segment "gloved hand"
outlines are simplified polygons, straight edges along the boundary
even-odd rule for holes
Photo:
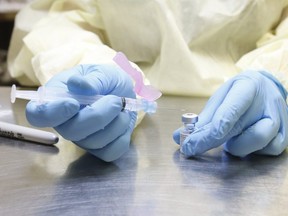
[[[26,115],[28,120],[32,125],[40,127],[54,127],[56,131],[66,139],[72,141],[76,144],[104,161],[112,161],[118,158],[126,152],[129,148],[131,134],[134,128],[137,116],[136,112],[132,112],[122,111],[122,101],[120,97],[115,97],[114,95],[124,97],[135,98],[132,81],[128,75],[118,67],[112,64],[106,65],[79,65],[71,69],[62,72],[52,78],[45,86],[47,87],[57,87],[62,88],[76,94],[87,95],[107,95],[102,98],[91,105],[83,107],[74,99],[63,99],[52,102],[45,103],[40,105],[36,102],[31,101],[27,104],[26,111]]]
[[[200,113],[196,131],[187,137],[179,150],[188,157],[202,154],[210,149],[215,148],[223,144],[225,150],[235,156],[243,157],[251,153],[270,155],[280,155],[288,145],[288,112],[286,102],[287,92],[279,82],[270,74],[266,72],[247,71],[240,74],[223,84],[209,100],[202,112]],[[179,144],[179,134],[180,128],[174,132],[173,137],[175,141]]]

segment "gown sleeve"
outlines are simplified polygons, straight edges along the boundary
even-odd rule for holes
[[[285,8],[280,22],[275,28],[269,32],[265,34],[258,40],[256,49],[253,50],[240,58],[236,65],[240,70],[245,70],[249,69],[256,70],[264,70],[271,73],[275,77],[280,81],[287,90],[288,88],[288,8]]]
[[[8,52],[8,70],[12,77],[17,79],[22,85],[35,86],[42,85],[48,81],[54,75],[59,72],[79,64],[98,64],[111,62],[114,55],[115,51],[106,45],[105,33],[99,10],[98,9],[97,1],[81,0],[65,0],[55,1],[51,0],[45,1],[40,0],[28,5],[17,14]]]

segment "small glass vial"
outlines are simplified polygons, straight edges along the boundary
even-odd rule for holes
[[[198,119],[198,115],[193,113],[186,113],[182,115],[182,121],[184,125],[183,126],[180,132],[180,145],[182,145],[182,144],[188,135],[192,133],[195,129],[195,123],[197,123]]]

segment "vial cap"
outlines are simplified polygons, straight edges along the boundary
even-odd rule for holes
[[[182,115],[182,122],[185,123],[189,123],[187,124],[191,123],[195,123],[198,122],[198,115],[193,113],[186,113]]]

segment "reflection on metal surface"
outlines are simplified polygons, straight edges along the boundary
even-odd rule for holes
[[[37,169],[40,169],[46,172],[46,175],[57,177],[61,177],[61,176],[65,175],[70,164],[79,159],[85,152],[70,142],[65,140],[62,137],[57,145],[55,145],[58,149],[58,154],[50,155],[48,156],[50,157],[43,157],[43,155],[38,154],[33,163],[37,166]]]
[[[55,151],[40,146],[30,145],[26,143],[8,141],[0,138],[0,190],[3,195],[0,199],[1,215],[22,215],[25,208],[25,215],[140,215],[219,215],[223,216],[240,215],[286,215],[288,198],[288,156],[287,152],[277,157],[268,157],[253,155],[240,159],[225,153],[221,147],[207,152],[204,156],[186,159],[179,152],[179,146],[173,142],[172,134],[175,129],[181,126],[179,119],[182,113],[181,109],[199,113],[206,102],[207,98],[193,98],[167,97],[159,98],[159,105],[168,109],[161,109],[152,116],[146,115],[142,122],[135,130],[132,139],[131,150],[120,159],[112,163],[106,163],[86,153],[70,142],[61,139],[57,145]],[[26,103],[17,103],[13,109],[12,118],[25,124],[24,109]]]

